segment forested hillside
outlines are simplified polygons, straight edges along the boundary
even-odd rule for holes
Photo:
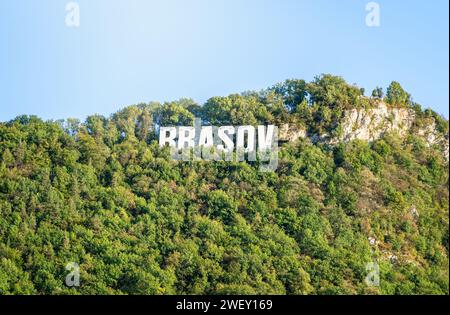
[[[308,83],[302,80],[289,80],[265,90],[211,98],[201,106],[188,99],[163,104],[153,103],[130,106],[108,117],[94,115],[81,122],[75,119],[45,122],[35,116],[21,116],[9,122],[0,123],[0,294],[449,294],[449,214],[448,157],[443,146],[427,142],[419,130],[433,125],[434,133],[448,140],[448,121],[430,110],[424,110],[394,81],[385,92],[379,87],[368,97],[364,96],[364,90],[332,75],[323,75]],[[283,124],[304,129],[309,136],[282,143],[276,172],[259,172],[257,162],[172,161],[168,148],[160,148],[157,141],[157,125],[191,125],[195,117],[202,117],[204,125]],[[340,138],[346,129],[341,122],[347,109],[369,110],[381,102],[392,108],[405,108],[414,113],[414,119],[407,133],[387,132],[370,142],[357,139],[332,143],[321,140],[323,135]],[[80,286],[69,288],[65,282],[69,261],[80,265]],[[380,287],[365,283],[369,263],[379,264]]]

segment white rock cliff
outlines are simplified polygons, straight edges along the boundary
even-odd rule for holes
[[[371,142],[377,140],[387,133],[396,132],[401,136],[406,136],[410,131],[424,139],[428,146],[436,145],[441,147],[443,154],[447,161],[449,160],[449,139],[448,135],[443,135],[437,131],[435,122],[424,127],[418,128],[414,126],[415,118],[415,112],[411,109],[390,107],[381,100],[375,108],[365,109],[353,109],[345,111],[340,123],[342,130],[337,137],[331,138],[328,134],[314,135],[308,135],[306,129],[286,124],[280,127],[279,132],[279,140],[291,142],[308,137],[314,142],[325,142],[331,145],[335,145],[341,142],[348,142],[356,139]]]

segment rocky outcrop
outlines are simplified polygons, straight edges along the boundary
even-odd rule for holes
[[[345,111],[339,124],[341,129],[337,136],[333,137],[328,134],[308,134],[305,128],[294,126],[287,124],[282,125],[279,130],[279,140],[292,142],[302,138],[309,137],[313,143],[320,142],[335,145],[341,142],[348,142],[356,139],[371,142],[377,140],[387,133],[396,132],[401,136],[406,136],[408,132],[412,132],[423,138],[425,142],[428,146],[437,145],[441,147],[443,154],[447,161],[449,160],[449,139],[448,135],[443,135],[438,131],[434,122],[423,127],[418,128],[414,123],[416,118],[413,110],[409,108],[399,108],[391,107],[380,100],[376,107],[365,109],[366,108],[353,109]]]
[[[412,126],[415,118],[414,111],[404,108],[389,108],[385,103],[380,102],[376,108],[366,109],[355,109],[349,110],[344,113],[344,117],[341,123],[342,129],[342,133],[337,140],[346,142],[356,139],[368,141],[373,141],[381,137],[388,132],[397,132],[402,136],[408,132]]]
[[[305,128],[300,127],[292,125],[291,125],[287,123],[280,126],[279,131],[279,141],[286,142],[293,142],[301,138],[306,138],[307,136],[307,132]]]
[[[428,125],[424,127],[418,129],[417,134],[424,139],[426,143],[430,146],[436,145],[442,148],[445,158],[446,156],[447,162],[449,159],[449,134],[443,135],[437,131],[436,124],[437,123],[433,122]]]

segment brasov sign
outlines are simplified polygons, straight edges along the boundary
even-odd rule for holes
[[[196,119],[193,126],[181,126],[159,127],[159,143],[161,147],[169,145],[171,152],[171,156],[176,160],[189,161],[196,160],[219,161],[258,161],[260,171],[275,171],[278,165],[278,127],[273,125],[245,126],[201,126],[201,119]]]

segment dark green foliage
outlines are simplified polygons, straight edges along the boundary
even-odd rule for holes
[[[383,89],[380,87],[376,87],[372,92],[372,97],[380,99],[382,99],[384,95]]]
[[[386,100],[389,104],[394,105],[401,106],[401,105],[405,106],[410,104],[411,102],[411,98],[410,94],[406,92],[398,82],[394,81],[393,81],[387,89],[386,98]]]
[[[172,161],[166,148],[161,149],[156,141],[156,128],[161,125],[188,125],[196,116],[215,124],[295,123],[317,132],[334,129],[344,109],[371,105],[372,100],[362,98],[360,88],[346,84],[342,78],[325,75],[308,84],[301,80],[291,80],[264,91],[212,98],[202,108],[189,99],[165,104],[153,103],[127,107],[109,118],[97,115],[89,117],[83,124],[76,120],[45,122],[34,116],[22,116],[0,125],[0,294],[449,294],[448,242],[448,164],[436,148],[427,146],[413,134],[401,139],[394,135],[388,135],[372,143],[355,141],[332,147],[312,143],[306,139],[282,146],[277,172],[261,174],[256,166],[246,163]],[[81,287],[71,289],[65,285],[66,265],[71,261],[80,265]],[[367,263],[377,262],[380,267],[380,287],[370,287],[365,282]],[[448,131],[448,122],[435,114],[416,108],[419,120],[434,119],[441,133]],[[398,86],[392,85],[388,91],[388,102],[403,105],[409,98]],[[376,239],[376,244],[369,244],[369,237]]]

